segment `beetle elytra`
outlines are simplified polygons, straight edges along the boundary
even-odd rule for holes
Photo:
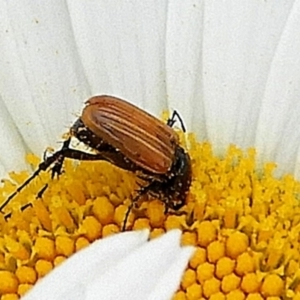
[[[133,172],[146,182],[145,186],[140,187],[126,214],[123,226],[125,230],[128,216],[135,202],[143,195],[148,193],[157,197],[164,202],[166,209],[172,209],[177,210],[185,204],[186,195],[189,189],[191,181],[191,163],[189,155],[179,144],[179,136],[172,127],[175,122],[175,117],[179,118],[182,128],[185,132],[184,125],[176,110],[166,124],[148,113],[124,100],[110,96],[103,95],[93,97],[88,100],[82,114],[75,122],[70,129],[70,138],[64,141],[62,148],[45,159],[39,165],[37,170],[20,186],[6,200],[0,207],[0,212],[14,196],[18,193],[34,178],[41,172],[51,167],[52,177],[60,175],[65,157],[80,160],[105,160],[123,169]],[[95,155],[70,148],[71,136],[73,136],[96,151]]]

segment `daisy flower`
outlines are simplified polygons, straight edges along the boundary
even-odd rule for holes
[[[157,199],[146,200],[130,213],[127,229],[135,231],[119,234],[125,214],[137,185],[135,175],[105,162],[65,162],[61,178],[51,180],[49,172],[42,172],[6,206],[0,219],[0,300],[29,299],[60,299],[69,297],[79,299],[227,299],[300,299],[299,246],[300,196],[299,172],[300,112],[300,1],[213,1],[138,0],[118,1],[55,1],[37,2],[0,0],[0,174],[3,179],[0,196],[1,203],[31,174],[41,161],[37,157],[49,147],[59,148],[65,134],[79,115],[86,99],[94,95],[112,95],[129,101],[158,117],[165,111],[178,110],[189,132],[185,135],[178,130],[182,145],[191,156],[193,180],[184,206],[180,211],[164,214],[164,204]],[[46,183],[48,188],[39,200],[35,197]],[[21,212],[21,206],[32,204]]]

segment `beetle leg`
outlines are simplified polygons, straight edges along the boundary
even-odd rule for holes
[[[173,199],[169,199],[163,203],[165,203],[165,214],[168,213],[168,210],[171,209],[176,211],[183,207],[185,204],[185,199],[181,199],[176,201],[176,203],[173,203],[175,202],[171,200]]]
[[[4,207],[8,204],[13,197],[17,194],[26,186],[36,177],[38,176],[41,171],[45,171],[46,170],[54,163],[59,159],[62,154],[62,151],[64,150],[60,150],[61,151],[58,151],[51,156],[47,158],[43,162],[39,164],[38,169],[21,185],[1,204],[0,208],[0,212],[2,211]],[[68,147],[70,140],[66,140],[64,143],[63,147],[62,149],[65,147]]]
[[[178,112],[175,109],[172,114],[171,119],[170,117],[167,121],[167,125],[171,127],[175,124],[176,120],[174,119],[177,117],[179,121],[183,132],[186,132],[186,128],[185,127],[182,119]]]
[[[65,158],[70,158],[82,160],[108,160],[101,155],[96,155],[90,154],[69,148],[70,143],[70,139],[64,141],[62,148],[51,156],[47,157],[42,163],[40,163],[36,171],[21,185],[0,205],[0,213],[4,209],[7,204],[26,186],[36,177],[38,176],[41,171],[46,171],[53,163],[54,165],[51,171],[52,172],[51,177],[52,179],[56,175],[60,175],[63,162]],[[47,187],[45,187],[41,190],[44,192]]]
[[[153,189],[153,187],[158,183],[155,181],[153,181],[148,184],[148,185],[141,187],[137,190],[137,194],[132,201],[127,210],[125,216],[122,228],[122,231],[125,231],[126,227],[126,225],[130,212],[132,209],[134,205],[138,200],[141,196],[147,193]]]
[[[43,193],[44,193],[48,186],[48,184],[46,184],[37,194],[36,199],[38,199],[42,198]],[[32,208],[32,203],[28,203],[24,205],[19,209],[22,211],[23,211],[27,208],[31,206]],[[7,213],[4,217],[5,220],[9,219],[11,217],[12,213],[10,212],[11,213]]]
[[[32,208],[32,203],[28,203],[26,204],[21,207],[21,211],[23,211],[27,208],[31,206]],[[7,213],[4,217],[4,218],[6,221],[11,217],[12,213],[10,212],[11,213]]]

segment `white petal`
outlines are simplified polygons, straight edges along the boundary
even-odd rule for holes
[[[293,172],[300,177],[300,172],[299,163],[295,164],[299,152],[300,132],[300,71],[300,35],[299,31],[300,25],[300,1],[295,1],[287,20],[279,42],[272,62],[260,112],[257,129],[256,145],[262,156],[279,163],[279,171],[288,170]]]
[[[132,0],[120,5],[120,1],[92,1],[86,2],[78,1],[60,2],[52,0],[46,2],[16,1],[8,1],[0,0],[0,38],[1,42],[0,73],[0,94],[9,112],[24,140],[26,150],[41,155],[47,146],[59,147],[62,133],[66,132],[81,110],[84,101],[93,94],[104,93],[116,95],[139,104],[157,115],[167,106],[165,84],[164,61],[165,45],[164,47],[167,6],[167,1],[155,0],[147,2]]]
[[[245,148],[254,145],[258,119],[262,98],[264,94],[265,86],[273,56],[293,3],[285,1],[249,1],[245,2],[237,1],[211,1],[206,2],[204,14],[205,18],[204,24],[203,49],[203,95],[205,103],[205,112],[208,135],[210,140],[219,153],[223,152],[230,143],[235,143]]]
[[[22,162],[18,166],[18,170],[24,170],[26,167],[25,163],[23,163],[25,155],[25,151],[23,142],[22,137],[17,129],[15,124],[11,118],[0,96],[0,135],[1,139],[0,146],[0,178],[7,177],[7,173],[12,170],[13,170],[16,165],[16,162]]]
[[[33,289],[26,295],[22,298],[23,300],[54,299],[58,300],[61,299],[76,299],[71,297],[75,295],[84,295],[86,292],[86,285],[96,277],[104,274],[106,270],[108,270],[141,245],[146,242],[149,233],[146,229],[145,231],[126,232],[121,234],[114,235],[104,239],[99,240],[72,256],[35,285]]]
[[[198,133],[198,137],[205,140],[207,137],[205,125],[205,119],[203,102],[202,81],[202,57],[204,5],[202,1],[195,0],[181,1],[173,0],[169,2],[168,11],[166,42],[166,68],[167,92],[170,109],[176,109],[182,117],[189,131],[193,131]]]
[[[25,144],[24,149],[15,151],[12,157],[19,157],[26,148],[40,155],[48,145],[54,146],[75,118],[74,114],[79,113],[85,98],[96,93],[106,93],[116,95],[134,102],[158,115],[167,104],[181,112],[189,130],[198,131],[198,137],[210,140],[221,155],[231,142],[245,148],[256,145],[264,161],[272,159],[282,163],[288,160],[281,170],[300,172],[293,167],[299,154],[298,95],[298,66],[299,56],[298,19],[299,1],[252,1],[244,2],[233,0],[222,2],[216,0],[206,1],[197,0],[177,1],[156,0],[146,1],[129,0],[122,4],[118,1],[75,1],[59,2],[52,0],[45,2],[19,1],[15,0],[9,1],[0,0],[0,38],[1,42],[0,73],[0,94],[12,119],[17,125],[12,135],[14,140],[20,132],[25,142],[18,142],[18,148]],[[9,144],[4,136],[3,145]]]
[[[24,2],[16,1],[0,1],[0,25],[2,29],[0,33],[1,46],[0,69],[0,91],[7,108],[21,133],[28,148],[38,154],[42,154],[46,146],[53,145],[60,139],[62,133],[66,131],[71,121],[75,117],[71,114],[77,113],[88,93],[86,82],[76,50],[69,19],[67,8],[63,2],[49,1],[42,4],[25,0]]]
[[[147,299],[149,300],[166,299],[170,299],[172,295],[173,295],[180,285],[180,282],[182,278],[182,275],[194,251],[194,247],[183,247],[177,257],[174,261],[172,265],[165,273],[160,279],[151,294]]]
[[[157,300],[164,299],[169,299],[179,286],[179,282],[178,278],[181,276],[185,266],[193,251],[192,247],[180,248],[180,230],[173,230],[162,236],[145,244],[133,252],[117,265],[102,276],[90,284],[88,288],[87,300],[106,299],[104,300],[115,299],[132,299],[147,299],[148,294],[151,300],[155,295]],[[166,284],[166,290],[162,292],[162,284]],[[172,269],[175,273],[170,272]]]
[[[86,2],[78,0],[67,1],[73,28],[74,35],[85,73],[89,82],[92,94],[112,94],[144,106],[149,112],[161,113],[162,107],[166,107],[164,62],[165,50],[165,37],[167,9],[167,1],[163,0],[142,1],[132,0],[121,2],[117,0],[106,1],[102,0],[94,0]]]

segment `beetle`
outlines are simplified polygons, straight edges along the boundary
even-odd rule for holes
[[[177,116],[184,132],[185,128],[179,114],[175,111],[166,124],[138,107],[124,100],[112,96],[103,95],[90,98],[86,103],[81,115],[70,128],[70,137],[64,141],[61,149],[44,159],[39,165],[36,171],[20,186],[6,200],[0,207],[0,212],[14,196],[18,193],[34,178],[42,171],[46,170],[51,167],[52,177],[61,175],[64,158],[83,160],[105,160],[121,168],[135,173],[137,177],[145,181],[145,185],[140,187],[126,213],[122,229],[125,230],[128,217],[133,205],[142,195],[147,194],[157,197],[164,202],[167,213],[168,209],[178,210],[183,206],[191,183],[191,162],[189,154],[179,145],[179,138],[177,133],[172,127]],[[80,141],[95,150],[95,154],[83,152],[69,147],[72,135]]]

